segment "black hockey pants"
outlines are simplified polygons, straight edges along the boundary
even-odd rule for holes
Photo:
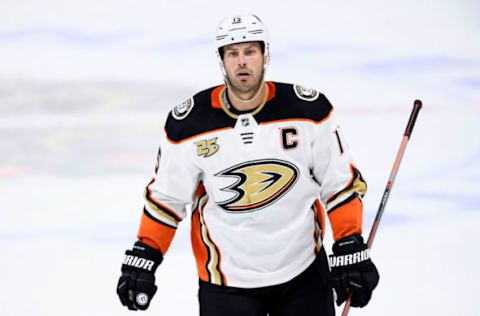
[[[326,254],[323,247],[314,262],[303,272],[292,280],[282,284],[260,288],[248,289],[214,285],[200,280],[199,296],[200,308],[200,316],[323,316],[331,316],[335,314],[332,289],[328,281],[329,272]]]

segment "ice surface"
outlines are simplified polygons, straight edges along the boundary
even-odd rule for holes
[[[141,194],[154,169],[158,135],[166,111],[197,91],[220,82],[221,78],[213,48],[213,31],[221,17],[237,13],[238,2],[210,1],[144,1],[140,4],[123,1],[84,1],[74,4],[56,0],[0,3],[0,210],[0,315],[120,315],[129,313],[121,306],[115,292],[124,250],[134,242],[143,203]],[[364,309],[352,309],[350,315],[480,315],[475,289],[480,277],[480,257],[476,240],[480,219],[480,93],[480,34],[479,5],[477,1],[392,1],[387,4],[382,1],[287,1],[242,1],[240,12],[255,12],[269,25],[272,41],[272,59],[266,79],[302,83],[324,92],[334,105],[354,156],[370,187],[366,197],[364,231],[369,230],[390,171],[415,97],[422,99],[424,103],[398,175],[371,253],[382,277],[371,303]],[[146,315],[198,315],[196,267],[189,246],[189,219],[181,225],[168,255],[157,274],[159,289]],[[329,250],[332,239],[327,231],[326,245]]]

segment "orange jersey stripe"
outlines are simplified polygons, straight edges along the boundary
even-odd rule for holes
[[[276,87],[274,83],[269,81],[270,82],[266,82],[267,85],[269,89],[268,91],[269,91],[267,99],[267,102],[274,98],[276,93]]]
[[[337,240],[352,234],[362,234],[362,220],[363,206],[361,201],[356,195],[352,200],[340,206],[332,211],[328,213],[329,220],[332,228],[334,240]]]
[[[211,94],[211,101],[212,107],[218,109],[222,109],[221,96],[221,94],[225,87],[225,85],[220,85],[213,90]]]
[[[197,263],[198,273],[200,278],[205,281],[219,285],[226,285],[226,278],[221,268],[221,254],[218,247],[211,237],[203,218],[203,209],[208,198],[205,194],[204,199],[202,198],[192,217],[192,229],[191,234],[192,242],[192,246]]]
[[[226,285],[226,278],[221,268],[221,254],[218,247],[211,237],[203,217],[203,213],[205,205],[208,199],[203,183],[201,181],[195,193],[195,200],[192,211],[191,230],[191,239],[192,247],[197,266],[199,278],[204,281],[213,283],[219,285]]]
[[[325,221],[326,223],[325,216],[325,210],[319,200],[317,199],[315,202],[315,207],[317,211],[317,217],[320,223],[322,232],[322,239],[323,239],[325,231]]]
[[[207,247],[202,240],[201,233],[201,227],[199,210],[197,209],[193,214],[191,222],[191,239],[192,247],[197,266],[199,278],[205,282],[209,282],[209,274],[206,268],[209,256]]]
[[[157,221],[150,217],[144,212],[142,215],[139,231],[137,236],[139,240],[145,243],[153,248],[158,250],[164,255],[165,255],[174,237],[176,230],[175,228],[168,226]]]

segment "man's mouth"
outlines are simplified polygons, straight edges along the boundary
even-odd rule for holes
[[[247,79],[250,75],[250,73],[246,72],[239,72],[237,75],[238,78],[242,80]]]

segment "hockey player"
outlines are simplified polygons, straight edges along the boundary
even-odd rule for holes
[[[266,28],[257,16],[248,14],[225,19],[219,25],[216,36],[217,50],[225,84],[205,90],[172,109],[168,116],[161,139],[155,174],[145,190],[145,204],[136,243],[126,252],[117,289],[122,304],[133,310],[146,310],[156,290],[154,273],[163,260],[180,222],[186,215],[186,206],[191,205],[191,241],[198,268],[200,316],[261,316],[334,315],[332,287],[336,290],[336,303],[341,305],[352,292],[352,306],[365,307],[380,278],[362,238],[362,199],[366,190],[366,183],[352,161],[349,149],[334,116],[333,107],[322,93],[301,86],[264,80],[264,72],[269,60],[270,47]],[[322,242],[327,213],[335,241],[330,259],[331,271]]]

